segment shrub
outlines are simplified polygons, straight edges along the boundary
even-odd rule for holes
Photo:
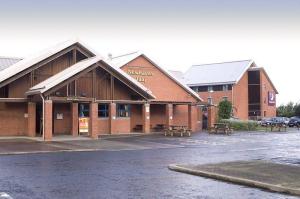
[[[255,121],[250,120],[244,121],[245,120],[228,119],[224,119],[220,120],[221,122],[229,124],[232,129],[238,131],[253,131],[257,130],[258,125],[259,126],[257,122]]]
[[[232,104],[231,102],[227,100],[225,100],[221,101],[218,105],[218,119],[220,120],[225,119],[229,119],[231,117],[232,109]]]

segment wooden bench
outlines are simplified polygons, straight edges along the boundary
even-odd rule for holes
[[[223,134],[230,135],[228,134],[232,133],[233,129],[229,127],[231,126],[230,125],[226,123],[215,123],[213,127],[209,132],[212,133],[217,133],[215,134],[221,133],[225,133]]]
[[[139,124],[138,124],[132,129],[136,132],[139,132],[143,130],[143,125]]]
[[[159,132],[164,130],[165,129],[164,124],[157,124],[153,129],[155,130],[153,131]]]

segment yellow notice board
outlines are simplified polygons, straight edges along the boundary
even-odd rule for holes
[[[79,118],[79,133],[88,133],[89,126],[88,128],[88,126],[89,118],[85,117],[81,117],[83,118]]]

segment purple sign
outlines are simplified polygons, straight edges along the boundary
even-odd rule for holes
[[[276,104],[276,96],[275,92],[271,91],[269,91],[268,94],[268,103],[271,107],[272,106]]]

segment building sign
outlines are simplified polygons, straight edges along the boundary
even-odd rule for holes
[[[275,92],[271,91],[269,91],[268,94],[268,105],[272,106],[276,104],[276,96]]]
[[[149,71],[137,70],[128,70],[127,73],[132,76],[138,81],[141,82],[145,82],[145,77],[150,76],[154,75],[153,74],[153,73]]]
[[[56,115],[56,119],[59,120],[63,120],[63,113],[57,113]]]
[[[84,117],[80,117],[82,118],[79,118],[79,133],[88,133],[88,122],[89,118]]]

